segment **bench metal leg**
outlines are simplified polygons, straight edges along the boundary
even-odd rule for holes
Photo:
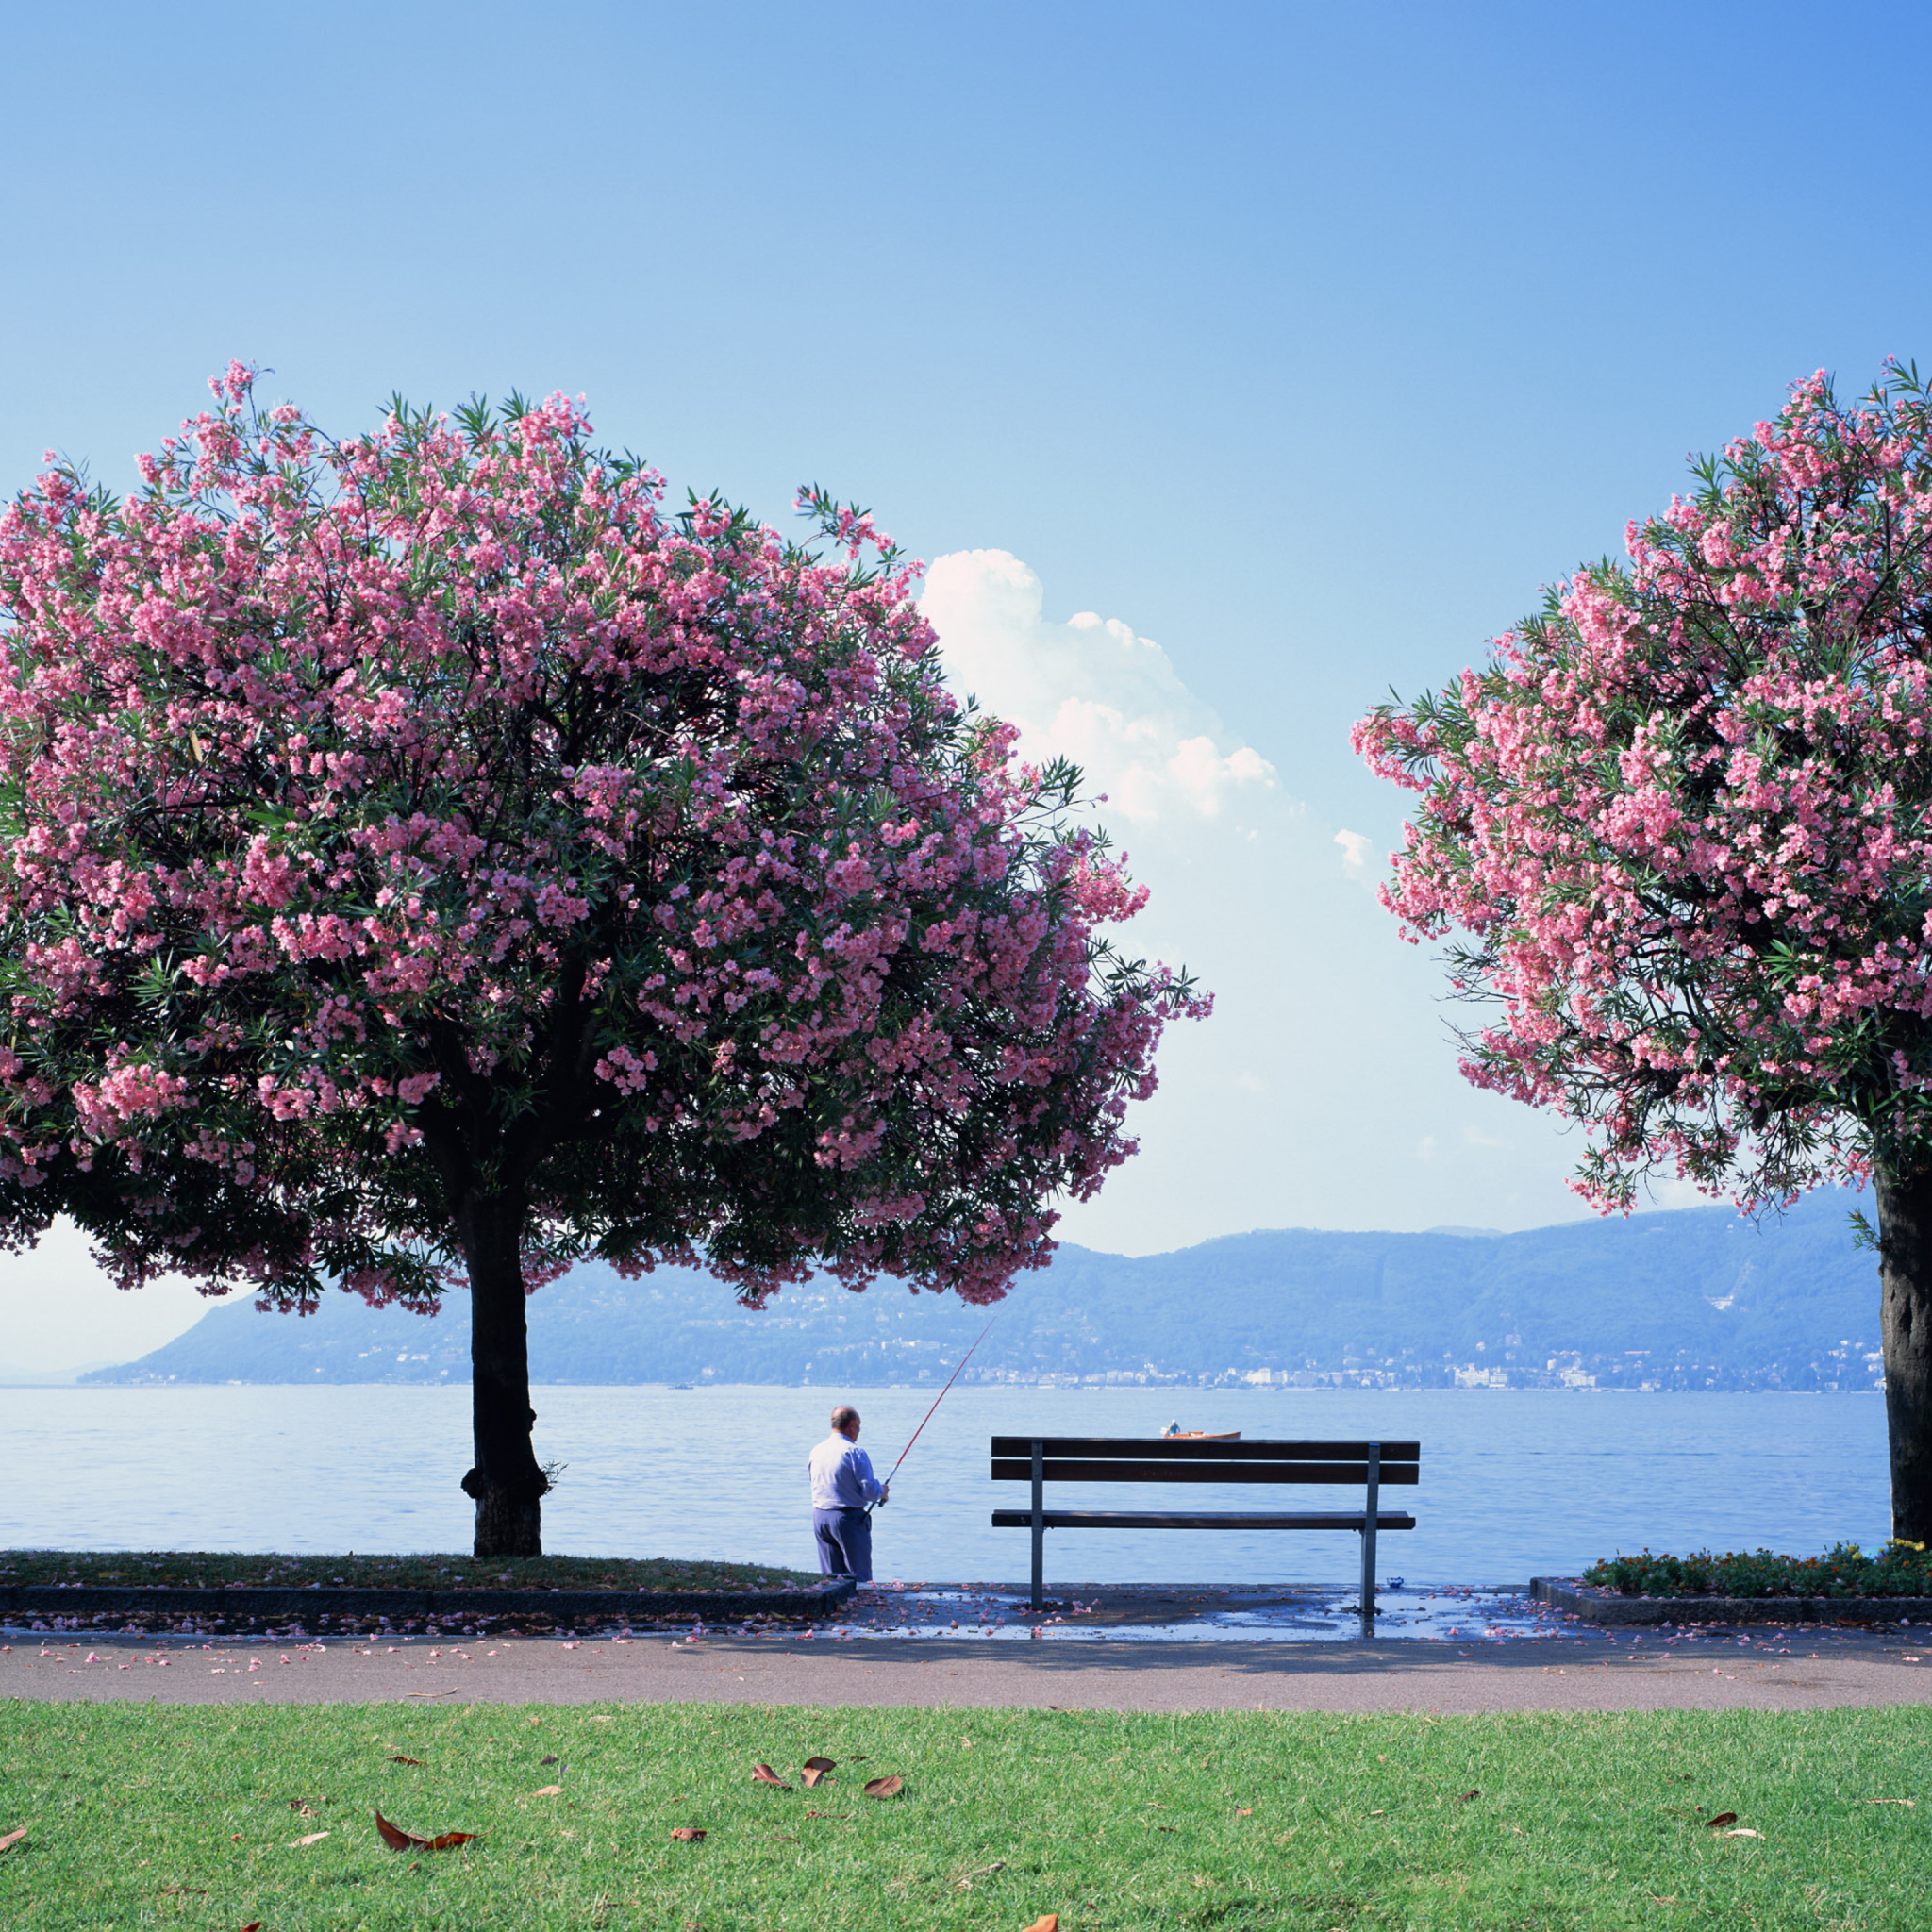
[[[1380,1443],[1373,1441],[1368,1444],[1365,1511],[1361,1553],[1360,1614],[1362,1635],[1372,1636],[1375,1608],[1376,1557],[1376,1536],[1378,1527]]]
[[[1036,1613],[1043,1609],[1043,1440],[1034,1438],[1031,1441],[1031,1607]]]

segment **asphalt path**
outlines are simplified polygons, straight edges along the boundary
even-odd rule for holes
[[[1591,1633],[1457,1645],[1398,1640],[1359,1642],[982,1641],[769,1637],[670,1638],[343,1639],[284,1643],[92,1636],[14,1637],[0,1649],[0,1697],[24,1700],[221,1704],[523,1703],[608,1707],[635,1703],[958,1707],[1173,1711],[1224,1709],[1464,1713],[1522,1710],[1792,1709],[1924,1704],[1932,1700],[1932,1629],[1922,1650],[1911,1631],[1797,1630],[1772,1641],[1715,1636],[1639,1643]]]

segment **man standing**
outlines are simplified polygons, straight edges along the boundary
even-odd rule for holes
[[[841,1404],[830,1413],[831,1434],[811,1450],[808,1461],[815,1538],[823,1574],[852,1576],[864,1583],[872,1580],[871,1528],[867,1504],[887,1502],[890,1487],[876,1481],[868,1455],[857,1447],[861,1419],[855,1408]]]

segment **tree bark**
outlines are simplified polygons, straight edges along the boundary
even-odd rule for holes
[[[1879,1175],[1874,1179],[1880,1234],[1881,1328],[1890,1467],[1893,1537],[1932,1545],[1932,1169],[1908,1176]]]
[[[541,1555],[541,1499],[550,1485],[535,1459],[530,1430],[537,1417],[530,1407],[525,1292],[520,1258],[525,1205],[513,1195],[471,1193],[454,1215],[471,1282],[474,1462],[461,1486],[475,1502],[475,1556],[478,1558]]]

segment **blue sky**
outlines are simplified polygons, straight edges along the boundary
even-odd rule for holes
[[[1819,365],[1862,388],[1886,355],[1927,353],[1929,162],[1916,82],[1932,52],[1932,14],[1894,6],[1023,7],[255,5],[7,9],[0,487],[15,489],[53,445],[113,481],[202,397],[201,378],[239,354],[332,427],[367,425],[391,390],[447,405],[475,391],[583,391],[605,437],[778,520],[808,478],[866,502],[913,552],[951,566],[958,675],[980,682],[1042,653],[1066,673],[1031,692],[1042,744],[1068,692],[1248,767],[1121,827],[1157,895],[1145,942],[1227,989],[1217,1020],[1176,1043],[1133,1179],[1068,1224],[1094,1245],[1152,1249],[1253,1225],[1528,1224],[1578,1211],[1560,1187],[1573,1152],[1546,1124],[1459,1087],[1425,963],[1407,957],[1369,895],[1402,808],[1350,758],[1346,727],[1382,691],[1437,682],[1681,482],[1685,455],[1741,432]],[[1118,691],[1083,612],[1124,626],[1133,665]]]

